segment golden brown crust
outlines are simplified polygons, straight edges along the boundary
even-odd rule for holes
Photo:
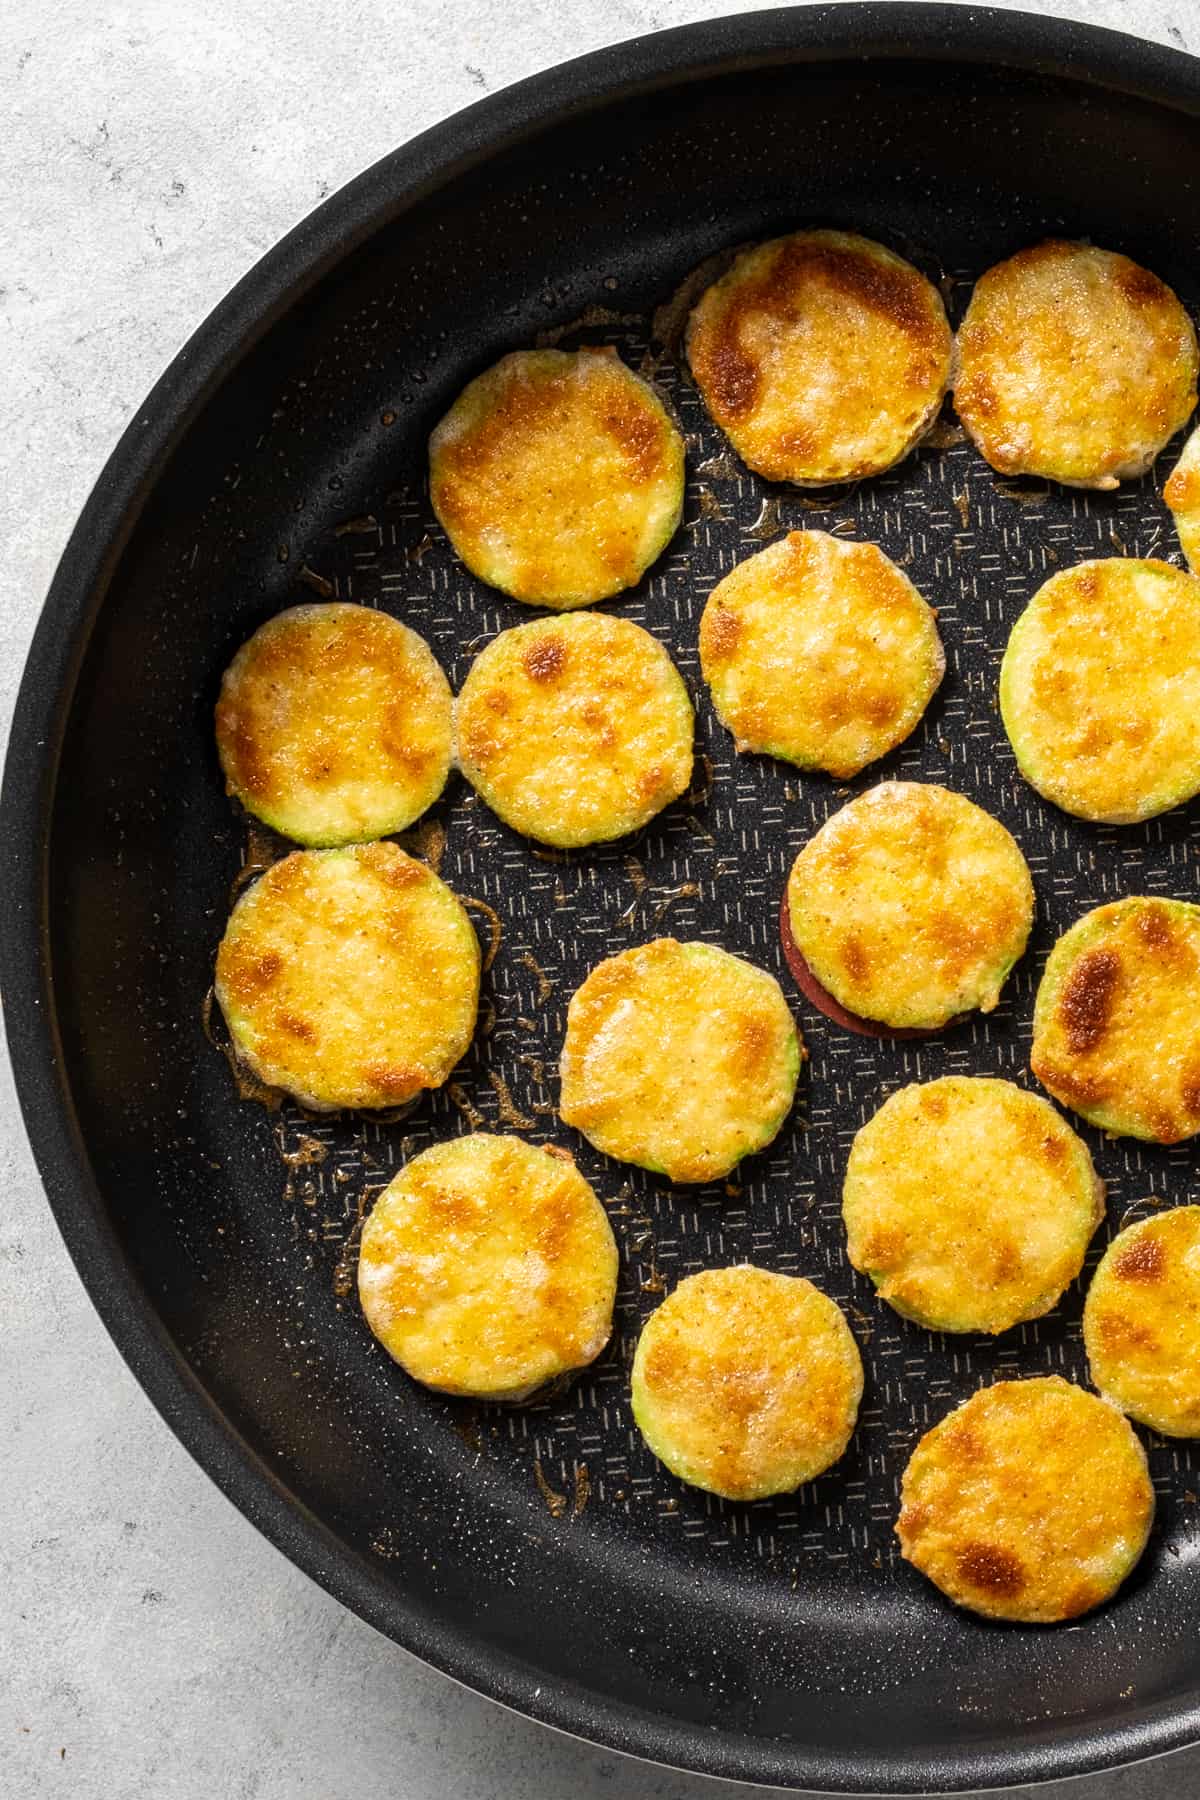
[[[980,276],[957,338],[956,410],[989,464],[1006,475],[1033,474],[1084,487],[1110,488],[1144,471],[1196,404],[1197,344],[1191,321],[1171,289],[1150,272],[1119,255],[1083,243],[1049,240],[1019,252]]]
[[[850,1012],[900,1028],[937,1028],[966,1010],[995,1008],[1004,979],[1024,948],[1032,922],[1033,888],[1023,856],[1005,827],[964,797],[928,783],[886,782],[834,813],[801,851],[790,873],[787,895],[793,939],[819,981]]]
[[[1166,811],[1200,790],[1200,588],[1195,577],[1158,560],[1109,557],[1061,571],[1042,586],[1012,629],[1000,675],[1000,700],[1003,719],[1023,774],[1047,799],[1079,817],[1114,823],[1133,823]]]
[[[1036,999],[1031,1065],[1039,1080],[1058,1098],[1095,1123],[1115,1133],[1173,1144],[1200,1131],[1200,905],[1133,895],[1084,915],[1057,943],[1048,961]]]
[[[952,1076],[898,1089],[857,1133],[850,1152],[842,1197],[849,1261],[873,1280],[881,1296],[902,1313],[935,1330],[996,1333],[1048,1312],[1080,1270],[1088,1243],[1103,1215],[1103,1184],[1096,1175],[1087,1147],[1047,1102],[1002,1080]]]
[[[638,1343],[631,1377],[634,1416],[652,1451],[682,1480],[733,1500],[745,1501],[790,1491],[826,1470],[843,1454],[854,1428],[863,1385],[862,1365],[855,1342],[838,1307],[807,1280],[743,1265],[703,1271],[685,1278],[649,1319]]]
[[[1163,1434],[1200,1438],[1200,1207],[1193,1205],[1166,1210],[1131,1225],[1115,1236],[1094,1276],[1084,1309],[1083,1330],[1093,1381],[1103,1394],[1140,1422]]]
[[[903,1555],[958,1604],[988,1617],[1046,1624],[1075,1617],[1106,1600],[1125,1579],[1144,1549],[1154,1511],[1154,1496],[1141,1444],[1115,1407],[1056,1376],[998,1383],[980,1390],[926,1434],[915,1449],[903,1476],[897,1533]]]
[[[635,584],[673,535],[681,513],[684,467],[682,440],[653,389],[606,347],[570,352],[551,349],[510,354],[469,385],[430,438],[430,492],[434,509],[460,558],[481,578],[527,603],[564,610],[601,600]]]
[[[295,841],[316,846],[361,841],[406,828],[439,796],[448,775],[451,744],[451,691],[425,640],[390,616],[359,605],[328,603],[292,607],[270,619],[241,647],[224,675],[215,717],[218,752],[229,790],[254,815]]]
[[[774,1139],[791,1105],[804,1048],[778,984],[771,975],[713,945],[660,938],[604,960],[590,974],[571,999],[561,1062],[561,1116],[606,1154],[650,1168],[681,1184],[720,1179],[744,1156]]]
[[[908,452],[935,415],[949,379],[951,336],[939,295],[919,271],[877,243],[842,231],[810,231],[773,240],[740,253],[729,272],[706,290],[690,317],[686,352],[708,409],[748,465],[770,479],[815,486],[865,476],[890,467]]]
[[[410,1160],[379,1197],[363,1229],[357,1283],[367,1323],[389,1352],[415,1379],[444,1393],[511,1399],[526,1398],[548,1381],[594,1361],[610,1335],[618,1265],[616,1245],[603,1208],[575,1165],[518,1139],[481,1133],[437,1145]]]
[[[701,664],[720,719],[735,736],[738,750],[761,751],[847,778],[900,743],[915,728],[945,669],[935,615],[905,575],[874,544],[843,541],[821,531],[795,531],[741,563],[713,589],[702,616],[699,637]]]
[[[1189,568],[1193,574],[1200,574],[1200,430],[1193,430],[1186,441],[1177,463],[1163,490],[1163,498],[1173,515],[1177,533]]]
[[[634,622],[600,613],[577,613],[504,631],[483,650],[467,676],[456,707],[459,762],[465,775],[493,810],[513,828],[540,841],[568,848],[608,840],[640,828],[688,787],[692,771],[694,720],[686,690],[664,647]]]
[[[459,901],[426,865],[387,842],[337,850],[297,852],[275,864],[237,901],[216,957],[216,994],[238,1054],[261,1080],[285,1090],[316,1109],[381,1108],[407,1102],[424,1089],[441,1085],[469,1045],[475,1022],[480,960],[476,935]]]

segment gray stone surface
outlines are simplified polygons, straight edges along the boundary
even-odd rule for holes
[[[352,1795],[358,1800],[512,1800],[532,1794],[699,1800],[747,1792],[611,1757],[515,1718],[427,1670],[338,1607],[263,1541],[195,1467],[142,1396],[92,1312],[52,1225],[25,1142],[6,1064],[0,1072],[0,1471],[0,1795],[5,1800],[275,1800]],[[529,0],[511,9],[500,0],[273,0],[108,0],[9,0],[0,14],[0,459],[0,717],[6,726],[36,610],[76,513],[128,415],[196,322],[257,256],[326,194],[401,140],[485,92],[604,42],[731,10],[728,0]],[[1200,50],[1198,0],[1080,0],[1043,7]],[[1200,1751],[1044,1792],[1067,1800],[1143,1800],[1200,1792]]]

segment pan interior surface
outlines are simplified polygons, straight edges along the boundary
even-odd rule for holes
[[[920,1432],[984,1381],[1051,1371],[1085,1379],[1078,1287],[1046,1318],[996,1339],[936,1337],[890,1313],[845,1261],[839,1189],[851,1135],[897,1085],[949,1073],[1001,1074],[1025,1083],[1035,976],[1056,934],[1088,908],[1128,891],[1196,897],[1196,806],[1136,828],[1092,828],[1044,806],[1018,776],[993,701],[1009,626],[1048,574],[1088,555],[1176,555],[1158,473],[1107,497],[1000,481],[964,441],[927,445],[886,477],[822,495],[771,488],[741,468],[706,418],[659,306],[714,252],[800,225],[837,224],[883,240],[940,280],[956,321],[976,272],[1048,234],[1090,237],[1147,263],[1197,312],[1200,127],[1188,110],[1068,77],[948,55],[943,14],[897,6],[889,55],[763,53],[779,17],[742,20],[741,53],[600,104],[583,78],[543,128],[497,133],[415,194],[374,171],[370,230],[320,214],[311,255],[328,270],[270,318],[202,396],[95,588],[75,594],[78,656],[46,831],[45,945],[54,1020],[10,1023],[16,1059],[57,1056],[95,1188],[48,1185],[86,1279],[146,1385],[223,1485],[306,1569],[400,1641],[481,1690],[584,1736],[715,1774],[814,1788],[927,1792],[1065,1775],[1179,1745],[1200,1729],[1200,1655],[1195,1632],[1200,1456],[1188,1443],[1149,1440],[1160,1518],[1145,1561],[1113,1605],[1064,1629],[998,1629],[952,1609],[899,1560],[892,1532],[900,1472]],[[214,956],[249,840],[223,793],[211,732],[217,682],[236,647],[275,610],[321,593],[384,607],[426,635],[457,688],[481,643],[531,615],[466,574],[432,520],[422,471],[425,436],[465,382],[500,355],[549,333],[565,344],[609,343],[661,383],[688,436],[689,480],[683,527],[647,580],[610,606],[669,644],[699,706],[694,790],[633,840],[583,853],[541,853],[503,828],[458,779],[407,845],[431,857],[497,942],[475,1048],[451,1085],[396,1123],[313,1118],[241,1098],[201,1019]],[[407,1154],[476,1125],[567,1145],[606,1203],[623,1252],[616,1332],[601,1360],[567,1391],[522,1410],[476,1409],[417,1390],[371,1340],[353,1296],[356,1222]],[[1025,848],[1039,893],[1035,937],[997,1012],[918,1044],[844,1034],[801,1003],[783,966],[775,919],[788,868],[801,844],[845,798],[888,776],[944,782],[999,816]],[[555,1120],[556,1064],[570,994],[600,957],[659,934],[710,939],[779,973],[812,1052],[795,1113],[776,1143],[720,1185],[685,1191],[605,1160]],[[913,739],[847,787],[732,751],[700,684],[695,629],[714,582],[783,530],[810,526],[879,542],[939,610],[948,677]],[[641,1322],[685,1272],[744,1259],[811,1277],[846,1307],[869,1370],[860,1427],[843,1463],[794,1497],[734,1507],[680,1485],[655,1463],[631,1424],[626,1375]],[[1085,1131],[1117,1222],[1148,1198],[1187,1198],[1193,1155]],[[1046,29],[1049,61],[1103,39]],[[60,703],[27,689],[19,737]],[[159,1322],[151,1342],[121,1322],[140,1306]],[[193,1396],[168,1405],[167,1363]]]

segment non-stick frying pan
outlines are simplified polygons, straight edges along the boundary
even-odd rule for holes
[[[53,1208],[95,1303],[148,1393],[208,1472],[277,1544],[349,1606],[438,1667],[535,1717],[625,1750],[725,1776],[846,1791],[960,1789],[1100,1768],[1200,1737],[1200,1470],[1188,1445],[1150,1442],[1160,1519],[1143,1567],[1109,1608],[1060,1630],[992,1627],[954,1610],[894,1555],[897,1475],[919,1431],[984,1380],[1052,1369],[1083,1377],[1077,1290],[1046,1320],[994,1340],[936,1338],[883,1309],[845,1263],[838,1209],[841,1170],[852,1131],[900,1082],[952,1070],[1027,1077],[1028,1022],[1037,971],[1054,934],[1091,904],[1131,890],[1196,897],[1197,809],[1135,829],[1092,829],[1047,808],[1018,778],[995,713],[995,669],[1010,622],[1046,574],[1084,555],[1176,553],[1155,476],[1107,498],[1000,482],[949,429],[884,479],[827,495],[772,493],[725,454],[674,354],[673,316],[651,316],[713,252],[798,223],[848,224],[903,250],[942,282],[957,316],[973,272],[1046,232],[1086,236],[1134,255],[1200,303],[1200,64],[1088,27],[967,8],[869,5],[760,13],[647,38],[566,66],[481,103],[381,162],[296,229],[214,312],[140,409],[87,504],[47,600],[20,696],[2,797],[7,889],[0,932],[8,1032],[26,1119]],[[277,849],[251,841],[221,790],[210,730],[216,683],[236,644],[278,607],[321,591],[387,607],[426,632],[457,682],[481,641],[528,614],[468,578],[431,522],[422,474],[425,433],[461,385],[501,352],[567,328],[564,343],[608,341],[656,370],[691,439],[686,521],[666,558],[618,608],[664,638],[696,689],[695,620],[717,576],[785,526],[813,524],[882,541],[939,609],[951,665],[943,692],[916,738],[874,772],[941,780],[983,801],[1023,842],[1039,889],[1036,940],[997,1013],[920,1044],[853,1038],[813,1013],[784,978],[813,1052],[794,1122],[727,1187],[681,1191],[603,1161],[556,1122],[554,1067],[568,994],[603,953],[664,931],[713,939],[782,972],[775,913],[791,856],[847,790],[733,751],[700,694],[697,787],[635,842],[568,856],[540,856],[494,821],[456,778],[418,843],[499,937],[478,1044],[453,1085],[401,1121],[314,1120],[240,1096],[203,1003],[238,868]],[[370,1340],[353,1302],[354,1228],[362,1206],[412,1148],[480,1123],[570,1145],[608,1203],[625,1252],[617,1331],[608,1353],[575,1387],[523,1410],[474,1410],[418,1392]],[[870,1370],[862,1424],[844,1464],[794,1498],[737,1508],[680,1486],[655,1464],[630,1426],[625,1371],[639,1322],[683,1271],[746,1258],[811,1275],[848,1306]],[[1110,1217],[1191,1192],[1192,1155],[1088,1136],[1110,1188]]]

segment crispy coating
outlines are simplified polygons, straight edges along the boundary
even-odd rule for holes
[[[1093,1278],[1083,1314],[1083,1330],[1093,1383],[1122,1410],[1157,1432],[1180,1437],[1200,1437],[1200,1206],[1190,1205],[1167,1210],[1128,1226],[1113,1239]]]
[[[672,538],[681,518],[684,478],[683,441],[652,387],[626,367],[610,347],[571,352],[549,349],[511,353],[469,384],[430,436],[430,493],[434,509],[457,554],[478,577],[527,604],[565,611],[610,597],[635,584]]]
[[[914,1450],[901,1482],[902,1509],[896,1527],[903,1555],[957,1604],[988,1617],[1031,1623],[1049,1623],[1077,1617],[1108,1600],[1133,1568],[1145,1547],[1153,1517],[1154,1497],[1143,1448],[1117,1408],[1057,1376],[1000,1382],[978,1391],[925,1435]]]
[[[1173,516],[1177,534],[1189,568],[1193,574],[1200,575],[1200,428],[1190,434],[1171,475],[1164,486],[1163,497]]]
[[[1090,820],[1122,824],[1139,822],[1178,805],[1200,791],[1200,586],[1195,577],[1161,561],[1116,557],[1082,563],[1055,575],[1040,588],[1014,626],[1002,664],[999,688],[1002,717],[1023,775],[1042,795],[1068,812]]]
[[[964,797],[932,784],[886,781],[833,814],[796,857],[786,895],[793,939],[819,981],[848,1011],[896,1028],[939,1028],[965,1011],[995,1009],[1005,977],[1024,950],[1032,922],[1033,889],[1028,867],[1015,841],[1000,823]]]
[[[1037,475],[1075,486],[1109,489],[1144,472],[1196,405],[1197,343],[1192,323],[1173,291],[1153,274],[1123,256],[1082,243],[1049,239],[996,265],[979,278],[958,335],[954,401],[961,420],[988,463],[1005,475]]]
[[[726,1175],[743,1157],[774,1139],[792,1103],[804,1048],[777,981],[770,974],[713,945],[660,938],[610,957],[594,968],[570,1000],[561,1064],[561,1117],[607,1155],[660,1172],[676,1183],[708,1182]]]
[[[430,869],[389,842],[340,849],[296,852],[271,867],[237,902],[217,953],[215,992],[238,1055],[259,1078],[318,1110],[393,1107],[443,1083],[470,1044],[476,1017],[480,967],[479,941],[460,901]]]
[[[748,466],[772,480],[814,487],[872,475],[896,464],[924,434],[938,411],[949,380],[952,340],[940,295],[917,269],[881,245],[854,234],[819,229],[775,239],[739,253],[730,270],[705,291],[688,321],[687,350],[691,369],[709,411]]]
[[[375,838],[406,828],[438,798],[450,768],[452,698],[446,678],[424,639],[401,622],[367,607],[339,602],[292,607],[269,620],[241,647],[225,673],[216,710],[217,748],[229,791],[251,813],[285,836],[308,846],[329,846]]]
[[[632,1370],[633,1415],[651,1450],[679,1479],[732,1500],[747,1501],[790,1491],[828,1469],[843,1454],[853,1432],[863,1388],[863,1368],[857,1347],[840,1308],[807,1280],[743,1265],[702,1271],[685,1278],[650,1317],[639,1340]]]
[[[546,844],[571,848],[619,837],[639,828],[687,789],[692,774],[694,719],[686,689],[665,648],[637,624],[598,612],[532,622],[503,632],[481,652],[464,682],[456,708],[458,757],[462,771],[490,807],[515,830]]]
[[[592,1363],[610,1337],[618,1268],[618,1252],[604,1208],[573,1163],[514,1137],[477,1133],[435,1145],[411,1159],[380,1195],[362,1230],[357,1287],[368,1326],[411,1377],[438,1391],[493,1400],[525,1400],[548,1382]]]
[[[848,542],[821,531],[795,531],[741,563],[715,587],[704,609],[699,634],[701,665],[721,721],[734,734],[737,750],[762,752],[846,779],[902,742],[915,727],[944,673],[945,660],[934,613],[900,569],[875,544]]]
[[[1031,1066],[1040,1081],[1060,1101],[1108,1132],[1164,1143],[1176,1143],[1200,1131],[1200,905],[1155,897],[1132,896],[1090,911],[1059,939],[1048,958],[1036,998]]]
[[[1048,1312],[1082,1267],[1086,1247],[1103,1215],[1103,1189],[1086,1146],[1048,1102],[1001,1079],[953,1076],[896,1090],[857,1134],[850,1153],[842,1198],[849,1258],[898,1312],[938,1331],[998,1333]]]

